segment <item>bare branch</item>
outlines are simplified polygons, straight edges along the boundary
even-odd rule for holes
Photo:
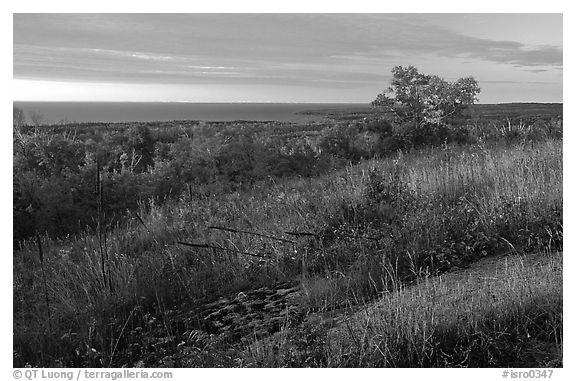
[[[222,247],[209,245],[207,244],[202,244],[190,243],[181,241],[177,241],[177,245],[178,244],[190,247],[201,248],[207,248],[226,251],[244,255],[262,258],[267,259],[270,257],[263,255],[250,253]]]
[[[264,234],[260,233],[241,230],[231,228],[216,226],[208,226],[208,229],[222,230],[234,233],[239,233],[253,235],[271,239],[288,243],[296,243],[295,241],[287,239]]]

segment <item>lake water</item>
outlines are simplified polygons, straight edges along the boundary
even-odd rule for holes
[[[319,110],[369,109],[368,104],[330,103],[131,103],[77,102],[14,102],[14,107],[18,107],[24,110],[29,123],[31,113],[40,115],[49,123],[55,123],[65,120],[71,122],[120,122],[143,121],[193,120],[216,121],[230,121],[239,120],[262,121],[304,122],[321,120],[323,116],[319,114],[306,115],[302,113]]]

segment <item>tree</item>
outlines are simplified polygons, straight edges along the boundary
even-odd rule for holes
[[[144,125],[137,125],[130,128],[127,133],[126,154],[132,157],[133,166],[133,170],[138,173],[145,171],[150,166],[154,166],[155,141],[152,136],[149,128]]]
[[[417,68],[413,66],[404,67],[397,66],[392,69],[393,77],[390,86],[383,92],[377,95],[376,99],[372,102],[372,106],[381,108],[393,114],[395,121],[402,125],[410,121],[414,127],[419,127],[424,124],[432,124],[439,125],[444,123],[450,118],[461,117],[468,105],[474,104],[477,100],[477,95],[480,91],[477,81],[472,77],[461,78],[455,82],[449,82],[436,75],[427,75],[419,73]]]

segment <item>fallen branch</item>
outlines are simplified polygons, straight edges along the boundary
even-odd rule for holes
[[[226,251],[244,255],[268,259],[270,258],[264,255],[250,253],[236,250],[217,246],[214,246],[206,244],[202,244],[190,243],[181,241],[177,241],[177,245],[178,244],[191,247],[200,248],[206,248]]]
[[[209,229],[213,229],[226,231],[234,233],[240,233],[258,236],[266,238],[275,240],[294,244],[296,242],[292,240],[287,239],[273,236],[260,233],[247,231],[224,227],[216,226],[208,226]]]
[[[362,239],[378,241],[380,238],[371,237],[359,236],[355,236],[336,233],[333,233],[337,236],[343,238],[358,239]],[[325,235],[322,235],[310,232],[285,232],[286,234],[296,236],[313,236],[318,238],[323,236]]]
[[[303,232],[285,232],[286,234],[296,236],[313,236],[318,237],[321,235],[315,234],[317,233]]]

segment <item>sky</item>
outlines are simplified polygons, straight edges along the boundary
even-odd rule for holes
[[[207,102],[350,102],[367,103],[388,86],[393,66],[415,65],[421,73],[438,75],[451,82],[470,75],[477,79],[482,90],[479,96],[480,103],[523,102],[562,102],[563,57],[562,14],[278,14],[13,14],[13,80],[15,101],[110,101]]]

